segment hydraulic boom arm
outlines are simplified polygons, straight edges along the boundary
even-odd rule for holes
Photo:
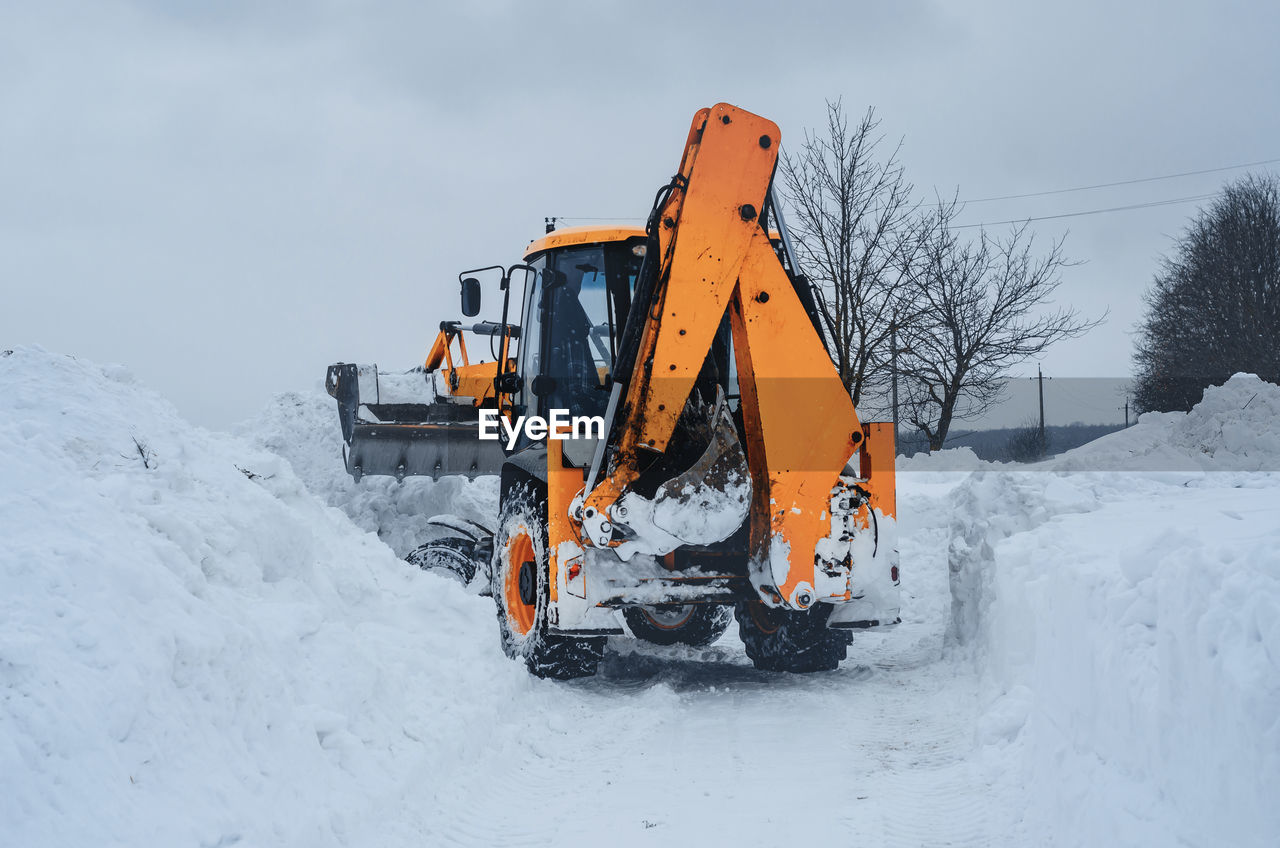
[[[863,429],[832,362],[760,223],[779,152],[780,131],[773,122],[724,103],[696,114],[674,186],[658,213],[659,269],[624,399],[617,409],[617,441],[609,471],[579,503],[584,541],[599,547],[621,545],[629,511],[621,502],[640,475],[647,453],[665,451],[727,311],[732,332],[752,493],[750,505],[750,577],[765,604],[804,609],[820,598],[815,577],[815,551],[833,534],[830,504],[844,470],[864,439]]]

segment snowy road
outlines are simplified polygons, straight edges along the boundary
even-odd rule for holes
[[[840,671],[818,676],[772,675],[754,671],[731,632],[708,650],[638,648],[621,639],[596,679],[565,685],[530,679],[520,700],[486,707],[476,715],[476,745],[445,766],[429,756],[388,813],[402,818],[396,829],[424,835],[427,844],[488,845],[597,845],[602,833],[615,845],[671,845],[697,838],[707,844],[773,845],[828,841],[838,833],[851,844],[871,835],[882,846],[987,845],[1009,826],[973,758],[980,697],[976,674],[941,658],[947,612],[946,511],[937,501],[946,485],[905,498],[902,508],[906,562],[904,623],[893,631],[860,634]]]

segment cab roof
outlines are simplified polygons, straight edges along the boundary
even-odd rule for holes
[[[643,227],[608,225],[586,225],[555,230],[531,242],[524,252],[524,260],[528,261],[537,254],[551,249],[583,244],[612,243],[638,237],[644,237],[646,233]],[[780,233],[772,228],[769,232],[770,241],[776,243],[780,241]]]
[[[531,242],[524,252],[524,259],[527,261],[537,254],[550,249],[583,244],[608,243],[622,241],[632,238],[645,236],[645,231],[642,227],[609,225],[610,226],[590,225],[558,229]]]

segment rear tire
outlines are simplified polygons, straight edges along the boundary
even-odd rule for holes
[[[624,617],[633,634],[638,638],[651,643],[661,645],[685,644],[696,647],[707,646],[717,640],[727,629],[733,617],[730,607],[713,604],[668,605],[628,607],[623,610]]]
[[[594,675],[603,654],[605,639],[601,637],[571,637],[548,633],[549,577],[545,486],[523,480],[504,491],[490,574],[490,590],[496,603],[500,638],[504,652],[513,659],[523,659],[531,673],[539,677],[563,680]]]
[[[833,608],[827,604],[817,604],[806,612],[770,608],[759,602],[738,603],[735,609],[741,641],[756,668],[761,670],[803,673],[834,670],[846,656],[849,634],[828,628],[826,623]]]

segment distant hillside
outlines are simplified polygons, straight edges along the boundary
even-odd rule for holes
[[[949,436],[945,444],[946,448],[969,446],[979,458],[990,461],[1013,462],[1010,452],[1010,442],[1023,428],[1001,428],[985,430],[959,431]],[[1077,423],[1069,425],[1046,426],[1046,435],[1048,446],[1047,456],[1056,455],[1080,446],[1110,433],[1123,429],[1123,425],[1083,424]],[[904,432],[898,451],[900,455],[913,455],[927,450],[927,441]]]

